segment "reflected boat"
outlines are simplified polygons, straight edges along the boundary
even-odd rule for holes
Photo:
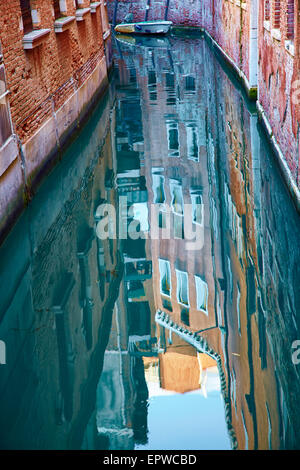
[[[123,34],[119,34],[117,37],[118,42],[130,46],[150,47],[153,48],[160,48],[162,47],[167,48],[170,46],[170,42],[168,38],[166,37],[158,36],[160,37],[150,36],[131,36]]]
[[[132,34],[144,34],[148,35],[167,34],[172,26],[172,21],[145,21],[147,22],[127,23],[123,23],[118,25],[114,28],[117,33]]]

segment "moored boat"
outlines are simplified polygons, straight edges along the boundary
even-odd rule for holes
[[[115,31],[118,33],[129,34],[148,34],[152,35],[163,34],[167,34],[172,26],[172,21],[144,21],[146,22],[128,23],[124,23],[120,24],[115,27]]]

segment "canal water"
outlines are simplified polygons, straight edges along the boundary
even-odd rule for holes
[[[115,65],[109,88],[83,128],[39,190],[0,249],[0,336],[1,344],[0,387],[0,447],[6,449],[263,449],[300,448],[300,352],[299,289],[300,271],[299,218],[281,178],[274,158],[263,135],[254,106],[247,101],[242,89],[203,37],[172,37],[155,39],[119,37],[115,42]]]

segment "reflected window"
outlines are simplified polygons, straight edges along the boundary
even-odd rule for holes
[[[173,312],[172,304],[171,301],[162,297],[162,304],[163,308],[171,312]]]
[[[188,159],[198,162],[199,160],[199,153],[198,138],[197,129],[196,125],[192,124],[188,124],[186,127],[187,137],[187,153]]]
[[[153,202],[156,203],[164,203],[166,198],[165,196],[164,183],[164,176],[160,174],[157,174],[153,173],[152,176],[152,185],[154,196]]]
[[[175,78],[174,74],[168,73],[165,74],[166,83],[166,87],[169,88],[174,89],[175,85]]]
[[[174,213],[173,216],[174,238],[179,239],[184,239],[184,218],[182,214],[178,214]]]
[[[182,308],[181,311],[181,320],[186,326],[190,326],[189,315],[189,309],[187,308]]]
[[[156,86],[156,75],[155,71],[149,71],[148,74],[148,86]]]
[[[192,212],[192,219],[193,223],[203,226],[204,224],[204,207],[202,195],[200,191],[196,191],[198,192],[191,192]]]
[[[172,200],[171,201],[173,211],[177,214],[183,215],[184,211],[183,209],[184,205],[183,194],[182,189],[181,182],[177,180],[170,180],[170,191]]]
[[[157,99],[156,86],[156,75],[155,71],[149,71],[148,74],[148,80],[149,94],[149,98],[151,101],[155,101]]]
[[[169,261],[161,259],[159,259],[160,282],[160,289],[161,293],[170,297],[171,293],[171,272],[170,265]]]
[[[195,78],[192,76],[186,76],[185,79],[185,87],[186,91],[195,91]]]
[[[142,260],[140,260],[136,262],[126,262],[125,265],[125,280],[143,280],[148,279],[152,277],[152,261]]]
[[[196,295],[197,303],[197,310],[202,311],[207,315],[208,315],[208,286],[206,282],[202,280],[203,279],[199,276],[195,276]]]
[[[167,121],[166,124],[167,128],[168,144],[169,156],[172,157],[179,157],[179,138],[178,123],[174,121]]]
[[[167,227],[167,223],[166,216],[167,215],[165,211],[160,210],[158,214],[158,225],[160,229],[165,229]]]
[[[177,285],[177,301],[181,304],[189,306],[189,292],[188,275],[185,271],[180,271],[176,269]]]
[[[142,282],[138,280],[132,280],[128,282],[127,283],[127,292],[128,298],[129,300],[137,298],[141,298],[141,297],[145,296],[145,292],[144,287]]]

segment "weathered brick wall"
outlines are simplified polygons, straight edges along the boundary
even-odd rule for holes
[[[249,45],[250,23],[250,14],[249,3],[237,1],[225,0],[202,0],[202,26],[216,41],[227,55],[232,59],[234,63],[245,75],[249,81]]]
[[[128,13],[133,13],[134,21],[143,21],[146,19],[147,5],[149,6],[147,20],[158,20],[167,18],[175,24],[189,26],[201,26],[201,10],[202,0],[191,0],[185,4],[182,0],[135,0],[131,1],[125,0],[121,0],[117,2],[117,7],[116,22],[118,23],[122,22]],[[116,2],[115,0],[108,0],[108,12],[110,21],[113,21]]]
[[[299,186],[300,182],[299,163],[299,156],[300,96],[299,90],[300,86],[299,77],[299,15],[295,15],[296,34],[294,40],[294,54],[286,48],[287,32],[286,22],[287,18],[287,0],[282,0],[282,6],[280,32],[280,36],[275,37],[273,26],[272,17],[269,24],[264,22],[264,11],[262,7],[259,12],[259,101],[263,108],[271,126],[274,135],[284,155],[293,177]],[[300,4],[299,0],[295,0],[295,12],[299,12]]]
[[[89,10],[90,0],[78,0],[78,9],[88,8],[81,22],[76,20],[75,2],[71,0],[60,0],[60,15],[72,19],[62,33],[55,30],[54,0],[30,0],[33,30],[46,30],[47,34],[31,49],[24,50],[24,38],[28,40],[30,36],[30,24],[24,37],[24,32],[20,0],[12,0],[8,2],[0,2],[0,43],[2,47],[3,61],[5,67],[7,87],[13,127],[12,135],[0,149],[0,240],[7,232],[43,177],[57,160],[60,149],[64,146],[73,130],[79,127],[91,104],[102,91],[107,83],[107,69],[111,64],[109,54],[110,33],[104,1],[93,12]],[[30,14],[27,17],[26,24],[30,23]],[[0,82],[2,89],[4,84]]]
[[[27,140],[29,136],[34,134],[45,120],[51,115],[53,103],[51,97],[55,96],[55,106],[66,100],[89,74],[94,66],[104,55],[101,20],[99,7],[97,14],[88,13],[82,22],[73,21],[69,29],[63,33],[55,34],[54,29],[53,1],[49,0],[32,0],[31,7],[36,13],[37,19],[33,25],[35,29],[49,28],[50,32],[42,45],[32,50],[25,51],[22,44],[23,34],[21,19],[20,0],[10,0],[10,2],[0,2],[0,37],[2,45],[4,61],[6,68],[8,87],[10,91],[10,99],[12,118],[17,132],[23,141]],[[76,13],[73,0],[66,0],[67,11],[65,15],[72,16]],[[89,6],[89,0],[83,0],[81,7]]]

